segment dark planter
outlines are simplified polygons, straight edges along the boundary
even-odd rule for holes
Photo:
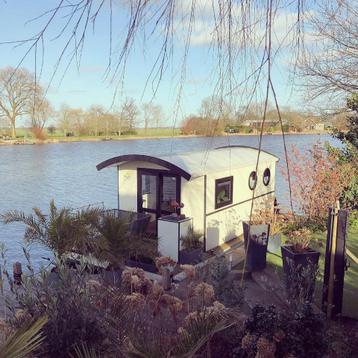
[[[126,265],[129,267],[136,268],[140,268],[144,270],[145,271],[153,273],[158,273],[157,267],[152,259],[144,257],[141,257],[137,259],[133,258],[129,259],[126,260]]]
[[[250,224],[247,222],[243,222],[243,227],[244,237],[246,256],[246,270],[250,272],[263,270],[266,266],[266,257],[270,226],[269,224]]]
[[[180,251],[179,258],[179,263],[182,264],[187,264],[194,265],[202,261],[202,258],[203,252],[202,248],[199,248],[195,249],[184,249]]]
[[[315,287],[315,283],[320,253],[317,251],[309,249],[305,252],[299,253],[293,251],[291,245],[281,246],[282,259],[283,261],[283,268],[285,276],[285,282],[287,291],[289,298],[298,299],[307,302],[312,302]]]

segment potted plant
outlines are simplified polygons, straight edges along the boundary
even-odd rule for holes
[[[289,223],[284,232],[286,236],[286,243],[281,248],[283,264],[283,269],[285,274],[286,288],[290,299],[300,299],[305,302],[309,302],[312,300],[317,272],[320,253],[319,251],[312,249],[311,244],[313,240],[311,231],[305,227],[303,222],[297,222],[293,223]]]
[[[180,240],[181,242],[181,249],[179,253],[179,262],[182,264],[196,264],[202,261],[203,247],[203,235],[199,232],[194,231],[193,228],[190,228],[185,236],[182,236]]]
[[[273,213],[266,211],[257,211],[252,217],[250,221],[243,221],[243,227],[244,239],[246,255],[246,268],[249,272],[263,270],[266,266],[266,259],[267,249],[270,231],[270,225],[272,218]]]

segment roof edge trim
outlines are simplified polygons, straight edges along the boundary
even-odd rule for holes
[[[98,171],[99,171],[107,167],[124,162],[139,161],[147,162],[159,165],[164,167],[169,170],[173,173],[179,175],[185,179],[190,181],[191,174],[174,164],[165,160],[155,157],[146,155],[136,154],[128,154],[114,157],[106,160],[100,163],[96,167]]]

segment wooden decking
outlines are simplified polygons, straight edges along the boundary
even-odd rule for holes
[[[229,241],[224,243],[216,248],[212,250],[212,254],[216,256],[221,255],[225,255],[231,264],[232,269],[244,261],[245,257],[245,253],[244,242],[243,236],[242,235]]]

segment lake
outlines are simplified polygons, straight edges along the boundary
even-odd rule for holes
[[[38,207],[46,212],[50,200],[54,199],[58,206],[70,206],[75,208],[95,203],[104,203],[105,207],[113,208],[117,206],[116,168],[111,168],[98,172],[96,168],[96,164],[111,157],[124,154],[137,153],[152,155],[167,154],[171,152],[185,152],[199,150],[208,150],[222,145],[237,144],[253,146],[258,146],[258,136],[228,136],[224,137],[205,138],[200,137],[110,141],[62,143],[57,144],[0,146],[0,212],[17,209],[30,213],[33,207]],[[7,255],[10,262],[20,259],[24,226],[11,224],[6,226],[0,224],[0,242],[4,242],[8,251]],[[286,135],[288,149],[294,145],[301,151],[307,150],[319,141],[323,143],[327,141],[334,145],[339,145],[339,142],[328,135]],[[285,165],[282,136],[270,135],[263,138],[263,149],[277,155],[280,159],[280,166]],[[276,192],[279,203],[287,203],[287,186],[280,169],[277,169]],[[36,266],[40,263],[42,256],[49,256],[44,249],[37,246],[31,249],[32,260]]]

